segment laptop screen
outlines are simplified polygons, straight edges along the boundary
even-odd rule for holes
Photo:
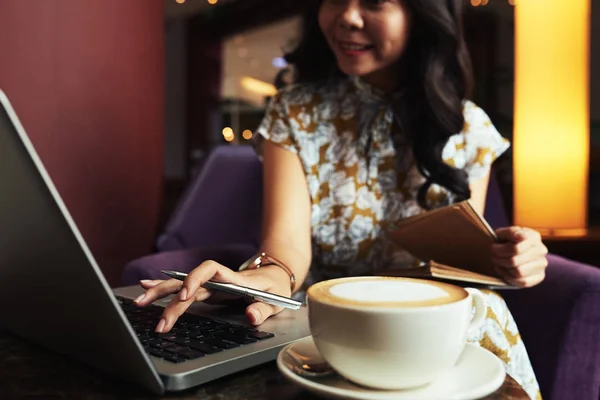
[[[162,383],[151,363],[136,340],[110,288],[93,258],[9,102],[0,90],[0,300],[4,306],[1,324],[6,329],[29,340],[93,366],[124,376],[156,391],[162,391]]]

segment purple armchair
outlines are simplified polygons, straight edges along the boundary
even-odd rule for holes
[[[232,267],[237,266],[256,252],[259,243],[262,195],[261,165],[251,146],[220,146],[212,151],[201,171],[186,191],[164,232],[157,240],[157,253],[132,261],[126,266],[122,282],[127,285],[137,284],[140,279],[162,279],[161,268],[189,271],[205,259],[212,259]],[[549,265],[545,281],[534,288],[503,293],[520,329],[538,379],[544,399],[600,400],[600,269],[549,254]],[[485,217],[493,227],[509,225],[495,178],[493,176],[488,189]]]

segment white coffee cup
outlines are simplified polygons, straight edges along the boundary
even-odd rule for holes
[[[309,288],[307,294],[310,328],[316,347],[327,362],[341,375],[351,381],[364,386],[379,389],[406,389],[426,385],[454,366],[465,348],[468,330],[480,327],[486,315],[486,303],[483,294],[475,289],[467,289],[445,283],[411,278],[381,277],[354,277],[330,280],[318,283]],[[473,299],[475,304],[475,312],[473,316]]]

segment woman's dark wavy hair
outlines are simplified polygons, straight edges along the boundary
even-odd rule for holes
[[[473,82],[471,62],[463,35],[462,14],[463,0],[402,0],[412,15],[410,39],[401,61],[402,66],[397,73],[411,77],[405,80],[401,91],[405,94],[392,104],[399,127],[407,134],[411,144],[417,167],[426,180],[419,190],[417,198],[420,205],[428,209],[426,193],[434,182],[453,192],[457,201],[468,199],[471,195],[466,172],[448,165],[442,160],[442,151],[449,138],[463,129],[464,123],[462,101],[470,96]],[[285,56],[286,60],[295,67],[295,83],[321,82],[344,76],[337,66],[336,60],[326,41],[318,24],[318,13],[322,0],[304,0],[308,3],[303,20],[301,39],[295,49]]]

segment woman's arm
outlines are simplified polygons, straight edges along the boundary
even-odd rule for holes
[[[260,251],[272,256],[287,266],[296,277],[296,288],[301,286],[307,275],[311,262],[312,255],[311,238],[311,203],[306,180],[302,165],[299,158],[296,154],[266,140],[263,146],[263,213],[262,236]],[[240,271],[242,275],[255,277],[260,276],[273,283],[269,290],[279,294],[290,294],[290,275],[283,269],[273,264],[253,270]],[[270,316],[279,312],[281,308],[260,302],[256,302],[247,307],[246,312],[251,322],[256,325],[260,324]]]
[[[473,207],[479,214],[483,216],[485,207],[487,191],[488,186],[490,178],[490,172],[470,184],[471,196],[469,201]]]
[[[263,217],[261,250],[281,261],[292,270],[296,278],[296,287],[300,287],[306,276],[310,266],[312,253],[311,240],[311,202],[304,171],[299,156],[269,141],[265,141],[263,149]],[[280,268],[276,266],[262,268],[272,270],[285,284],[290,285],[290,277]]]
[[[296,276],[298,287],[306,277],[311,261],[311,204],[306,180],[299,157],[294,153],[266,140],[263,151],[263,165],[264,175],[263,224],[261,250],[278,259],[288,266]],[[141,283],[147,292],[134,301],[140,306],[145,306],[160,298],[179,292],[165,308],[161,319],[155,331],[164,333],[170,331],[177,320],[194,301],[216,300],[221,297],[200,286],[205,282],[211,280],[236,284],[287,296],[291,294],[290,276],[281,268],[273,265],[237,272],[214,261],[204,261],[190,273],[183,283],[173,279],[164,281],[150,281]],[[252,302],[246,309],[246,314],[251,324],[258,325],[270,316],[280,312],[282,308],[259,302]]]

